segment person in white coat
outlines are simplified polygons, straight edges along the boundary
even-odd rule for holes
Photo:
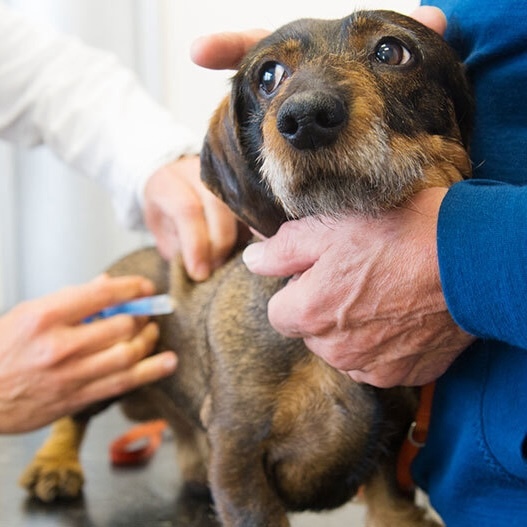
[[[76,38],[59,34],[51,28],[36,23],[0,2],[0,138],[28,146],[45,144],[68,164],[106,187],[111,195],[119,220],[129,228],[149,227],[161,253],[167,259],[180,251],[190,276],[202,281],[224,260],[237,239],[239,225],[228,209],[202,186],[199,177],[199,143],[186,128],[175,122],[168,112],[148,96],[131,71],[123,67],[113,55],[88,47]],[[157,339],[157,326],[142,319],[121,315],[89,324],[81,324],[84,318],[112,304],[154,293],[153,284],[140,277],[112,278],[101,276],[91,282],[19,304],[0,318],[0,433],[20,433],[43,426],[94,401],[113,396],[171,373],[176,366],[176,356],[170,352],[148,357]]]

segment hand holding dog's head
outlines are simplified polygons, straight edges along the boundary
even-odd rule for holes
[[[348,211],[374,214],[400,204],[419,188],[438,184],[447,185],[471,172],[466,152],[472,111],[472,101],[463,68],[448,45],[435,33],[414,20],[391,11],[357,12],[341,21],[300,20],[283,27],[260,42],[245,59],[234,79],[231,97],[223,103],[212,120],[202,156],[203,179],[242,219],[264,234],[272,235],[284,220],[313,214],[334,215]]]

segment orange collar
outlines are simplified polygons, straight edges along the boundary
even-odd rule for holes
[[[400,489],[409,494],[415,490],[415,485],[411,475],[410,468],[413,461],[421,448],[425,445],[428,432],[431,415],[432,404],[435,386],[435,381],[421,387],[420,394],[420,400],[415,419],[410,425],[407,436],[401,448],[398,459],[397,470],[397,478]]]

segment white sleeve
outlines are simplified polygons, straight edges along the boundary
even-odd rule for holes
[[[0,138],[29,146],[45,143],[62,159],[71,166],[106,186],[111,193],[119,220],[128,227],[137,228],[143,226],[141,210],[144,186],[149,176],[162,165],[183,155],[198,153],[200,145],[190,131],[175,122],[169,113],[150,98],[137,81],[133,73],[123,67],[113,55],[88,47],[75,38],[59,34],[49,27],[34,23],[0,2]]]

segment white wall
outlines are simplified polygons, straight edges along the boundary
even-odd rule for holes
[[[11,155],[5,154],[12,167],[0,163],[0,175],[3,186],[10,185],[11,195],[0,193],[0,246],[2,250],[3,278],[0,282],[4,309],[23,299],[39,296],[69,284],[88,280],[105,268],[111,261],[135,247],[148,243],[145,236],[129,232],[117,224],[107,194],[93,182],[70,170],[43,146],[32,150],[12,149]],[[125,0],[12,0],[6,2],[26,12],[34,18],[43,20],[66,32],[76,34],[92,45],[110,50],[118,55],[125,65],[140,72],[142,65],[139,40],[146,40],[139,15],[140,8],[145,4],[149,4],[153,13],[157,10],[157,2]],[[155,96],[159,90],[159,82],[152,81],[151,90]],[[154,26],[160,25],[156,19],[151,32],[157,34]],[[156,49],[152,57],[160,54]]]
[[[203,70],[191,63],[188,52],[190,44],[197,36],[211,32],[261,27],[272,29],[295,18],[304,17],[319,17],[328,18],[344,16],[356,8],[386,8],[408,13],[418,4],[417,0],[384,1],[378,0],[346,0],[289,2],[282,0],[268,0],[262,4],[239,0],[4,0],[35,17],[45,19],[61,30],[80,35],[86,42],[115,52],[125,64],[137,71],[154,97],[167,105],[178,119],[200,134],[204,134],[209,116],[228,88],[228,77],[233,73]],[[127,232],[115,223],[108,197],[93,183],[72,172],[43,147],[31,152],[0,147],[0,311],[20,300],[46,294],[64,285],[88,280],[119,256],[149,241],[146,236]]]

